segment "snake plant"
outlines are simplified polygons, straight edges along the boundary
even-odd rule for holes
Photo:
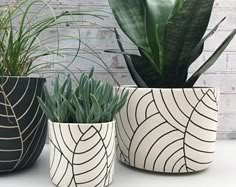
[[[54,87],[54,92],[50,95],[48,90],[46,86],[44,86],[45,100],[44,102],[41,98],[38,98],[40,106],[50,120],[54,122],[75,123],[97,123],[108,122],[113,120],[115,115],[119,112],[127,100],[128,92],[124,93],[121,97],[114,89],[113,86],[108,83],[103,83],[93,78],[94,70],[92,69],[89,75],[82,74],[77,86],[73,88],[71,79],[69,75],[65,81],[61,86],[59,83],[59,76],[56,77]]]
[[[210,58],[191,76],[188,76],[189,68],[196,59],[200,56],[203,51],[205,41],[214,33],[225,18],[218,23],[209,33],[204,36],[209,22],[214,2],[214,0],[109,0],[109,3],[116,19],[121,29],[138,48],[140,55],[126,53],[123,48],[119,35],[116,30],[117,40],[121,50],[118,52],[123,54],[132,77],[139,87],[166,88],[170,87],[175,88],[193,87],[199,77],[211,67],[217,60],[231,41],[236,33],[236,29],[232,32],[216,50]],[[108,52],[117,52],[111,50]]]

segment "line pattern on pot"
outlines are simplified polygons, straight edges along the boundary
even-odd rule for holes
[[[123,162],[131,166],[142,169],[153,171],[171,173],[182,173],[198,171],[207,168],[213,160],[215,147],[217,124],[218,109],[217,98],[218,96],[214,89],[207,89],[193,89],[189,92],[184,89],[174,90],[176,89],[145,89],[141,92],[137,89],[133,89],[125,106],[116,117],[117,123],[117,144],[116,149],[117,157]],[[120,88],[119,92],[123,94],[126,88]]]
[[[115,122],[105,124],[89,125],[64,124],[62,125],[58,123],[54,124],[50,122],[49,126],[50,138],[49,137],[50,145],[50,172],[52,181],[55,185],[64,187],[65,186],[71,187],[82,186],[106,186],[111,183],[114,168],[115,138]]]
[[[44,114],[38,105],[37,96],[43,96],[42,83],[38,83],[38,79],[33,79],[29,78],[21,79],[19,77],[11,78],[7,77],[0,80],[4,81],[0,83],[0,172],[11,172],[18,169],[22,168],[27,167],[33,163],[38,157],[44,145],[46,137],[46,118]],[[44,140],[42,143],[42,138]]]

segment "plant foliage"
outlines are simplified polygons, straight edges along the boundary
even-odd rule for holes
[[[203,51],[204,43],[214,33],[225,18],[219,22],[211,32],[204,37],[208,25],[212,10],[214,0],[108,0],[116,19],[122,30],[138,48],[140,55],[126,54],[123,48],[118,33],[116,33],[117,39],[122,53],[125,57],[131,75],[138,86],[143,87],[163,88],[170,87],[193,87],[195,83],[202,74],[215,63],[233,38],[236,33],[236,28],[216,50],[214,54],[188,79],[188,71],[193,62],[200,56]]]
[[[49,119],[54,122],[75,123],[99,123],[113,121],[114,117],[120,110],[123,106],[127,100],[128,92],[125,93],[120,97],[116,91],[115,93],[113,86],[108,83],[103,83],[93,78],[93,68],[89,75],[83,74],[82,75],[79,82],[77,87],[74,90],[72,86],[72,81],[69,75],[62,85],[59,84],[59,76],[55,79],[54,90],[53,94],[50,95],[45,85],[44,88],[45,102],[40,98],[38,98],[41,107]]]
[[[54,28],[58,31],[58,25],[73,22],[78,22],[73,19],[73,16],[88,15],[92,14],[88,12],[78,11],[65,11],[61,13],[56,14],[52,9],[49,4],[42,0],[23,0],[13,6],[8,6],[6,9],[0,8],[0,76],[26,76],[32,73],[34,73],[35,69],[46,64],[34,64],[35,61],[47,56],[52,55],[57,55],[64,49],[58,45],[61,40],[72,39],[68,36],[63,37],[57,32],[54,37],[47,37],[41,41],[39,37],[51,28]],[[46,44],[52,43],[52,39],[56,44],[58,49],[50,49],[46,47]],[[35,11],[34,7],[39,4],[43,4],[39,10]],[[75,56],[78,54],[79,46],[77,52]],[[50,12],[49,14],[45,12]],[[94,15],[96,17],[100,17],[95,15]]]

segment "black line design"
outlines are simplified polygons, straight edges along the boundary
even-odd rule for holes
[[[174,154],[175,155],[183,149],[184,148],[181,148],[177,150],[168,157],[165,162],[164,167],[164,172],[168,171],[167,170],[166,167],[168,162],[172,157],[173,159]]]
[[[171,169],[172,173],[175,173],[175,169],[178,163],[182,160],[184,160],[184,156],[180,157],[177,161],[176,160],[172,167],[172,171]],[[178,172],[177,171],[177,173],[178,173]]]
[[[132,95],[134,95],[136,93],[137,89],[137,87],[131,94],[130,92],[131,96],[130,98],[129,96],[127,103],[128,103],[127,106],[127,110],[126,108],[127,113],[126,111],[129,126],[130,126],[133,131],[134,131],[134,130],[131,124],[128,111],[129,111],[128,106],[129,108],[130,99],[131,101]],[[123,94],[126,89],[124,88],[125,89],[121,90],[121,94],[122,96],[122,92]],[[119,114],[120,116],[120,113]]]
[[[163,124],[167,122],[164,122],[159,125],[150,130],[141,140],[137,146],[134,153],[134,166],[136,162],[136,156],[137,150],[138,150],[140,146],[143,141],[143,139],[144,141],[146,137],[155,130]],[[145,161],[144,163],[144,169],[145,167]]]
[[[46,117],[43,112],[39,106],[37,98],[38,96],[44,98],[43,91],[43,85],[46,80],[42,78],[18,77],[1,77],[0,80],[0,161],[4,160],[4,163],[0,162],[0,173],[3,172],[7,173],[22,169],[31,166],[37,159],[41,153],[45,143],[47,132],[47,121]],[[13,159],[16,162],[12,162]]]
[[[115,145],[115,122],[106,123],[100,124],[67,124],[55,123],[49,122],[50,142],[51,151],[50,152],[50,170],[52,182],[56,185],[61,186],[74,186],[78,185],[82,187],[85,186],[106,186],[110,184],[112,179],[114,163]],[[78,126],[77,131],[72,131],[72,129],[76,129],[74,125]]]
[[[147,98],[148,95],[151,97],[152,92],[150,91],[144,94],[143,95],[138,101],[135,109],[136,116],[135,114],[136,123],[139,124],[143,122],[144,121],[140,121],[139,123],[138,118],[138,114],[137,116],[138,110],[139,105],[140,107],[140,102],[144,100],[145,96]],[[144,116],[146,116],[146,112],[149,105],[146,107],[145,114]]]
[[[181,124],[171,112],[166,103],[162,92],[160,89],[160,94],[164,104],[168,112],[174,120],[175,121],[180,125],[180,126],[185,127],[185,125]]]
[[[163,152],[169,148],[171,148],[169,147],[177,142],[182,141],[184,140],[181,138],[179,139],[178,139],[170,143],[161,150],[161,151],[156,158],[153,165],[153,170],[155,170],[156,164],[158,160],[163,153]],[[164,171],[164,166],[163,169]]]
[[[145,111],[145,117],[148,118],[149,117],[148,113],[150,109],[150,107],[153,103],[154,105],[154,101],[151,101],[147,106],[146,110]]]
[[[178,89],[131,89],[128,100],[126,104],[117,117],[117,123],[116,152],[119,160],[131,166],[146,170],[169,173],[179,173],[194,172],[208,168],[213,159],[215,146],[217,125],[218,107],[217,99],[218,95],[217,89],[210,88]],[[150,117],[147,114],[148,109],[153,102],[152,108],[155,109]],[[118,92],[122,94],[124,90],[129,88],[121,87]],[[143,114],[137,112],[137,108],[142,108]],[[175,112],[172,107],[179,111]],[[168,92],[168,97],[164,95]],[[133,133],[131,137],[129,133]]]
[[[167,123],[175,129],[180,131],[182,132],[184,132],[173,125],[169,122],[168,123],[168,119],[163,115],[163,112],[159,112],[160,114]],[[160,111],[159,106],[158,108],[158,103],[154,100],[155,105],[158,111]],[[153,98],[155,98],[153,90],[152,92]]]

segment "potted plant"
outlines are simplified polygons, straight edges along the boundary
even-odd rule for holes
[[[36,72],[41,67],[45,66],[45,63],[38,64],[37,60],[47,56],[57,54],[63,49],[58,44],[56,50],[45,47],[47,43],[52,43],[52,37],[40,40],[40,36],[49,28],[56,27],[60,24],[66,21],[58,21],[64,17],[70,17],[76,15],[87,14],[82,12],[64,12],[56,15],[52,12],[51,16],[45,15],[41,16],[40,12],[48,7],[51,11],[49,4],[44,4],[40,10],[35,12],[31,10],[38,2],[45,2],[40,0],[32,1],[24,0],[13,6],[8,6],[6,9],[0,8],[0,173],[7,173],[31,166],[39,156],[44,146],[47,132],[47,120],[38,103],[37,97],[44,98],[43,89],[43,85],[45,82],[45,78],[28,76]],[[59,41],[59,33],[53,38]],[[66,19],[68,23],[70,19]]]
[[[58,76],[55,81],[54,93],[50,96],[46,87],[44,88],[46,99],[45,103],[40,97],[39,102],[41,107],[49,119],[50,155],[50,169],[51,179],[54,184],[61,187],[72,186],[107,186],[112,182],[112,178],[114,167],[115,143],[115,125],[114,116],[123,106],[125,104],[128,92],[123,95],[125,96],[120,96],[114,91],[113,86],[108,83],[105,84],[93,78],[93,68],[89,75],[84,74],[83,73],[77,86],[77,81],[76,81],[75,89],[72,88],[72,82],[69,76],[61,86],[59,82]]]
[[[116,30],[116,35],[119,46],[121,50],[119,53],[124,55],[128,68],[133,79],[138,87],[129,87],[125,86],[120,88],[120,95],[126,90],[129,90],[128,101],[117,116],[117,156],[121,162],[136,168],[158,172],[169,173],[185,173],[199,171],[208,168],[213,160],[215,149],[216,133],[217,129],[218,97],[219,93],[217,88],[194,87],[194,84],[203,73],[214,64],[233,38],[236,32],[235,29],[216,50],[212,56],[194,73],[189,75],[188,71],[190,66],[202,53],[205,41],[215,32],[220,24],[225,18],[208,34],[204,35],[208,25],[212,9],[215,0],[120,0],[109,0],[110,5],[116,19],[121,29],[138,48],[139,55],[126,53],[123,48],[119,35]]]

